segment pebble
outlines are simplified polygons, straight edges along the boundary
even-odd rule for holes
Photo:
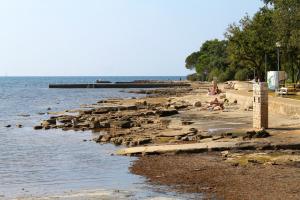
[[[16,124],[17,129],[18,128],[22,128],[24,126],[20,124]]]

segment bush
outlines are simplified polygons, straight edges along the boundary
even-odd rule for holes
[[[222,70],[218,77],[218,81],[220,82],[224,82],[230,80],[232,80],[234,78],[235,72],[236,71],[234,71],[229,68],[228,67],[224,73]]]
[[[234,78],[236,79],[234,80],[244,81],[248,79],[249,74],[249,70],[247,69],[242,69],[238,70],[235,74]]]
[[[191,74],[187,76],[187,80],[192,81],[200,81],[201,79],[201,75],[200,75],[196,73],[192,74]]]
[[[209,73],[208,77],[208,81],[211,81],[215,78],[213,77],[217,77],[218,78],[222,71],[216,68],[215,68]]]

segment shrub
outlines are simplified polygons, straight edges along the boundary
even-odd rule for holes
[[[187,80],[192,81],[200,81],[201,79],[201,75],[200,75],[196,73],[192,74],[191,74],[187,76]]]
[[[241,69],[239,70],[235,73],[234,79],[236,80],[243,81],[244,81],[248,79],[249,71],[248,69]]]

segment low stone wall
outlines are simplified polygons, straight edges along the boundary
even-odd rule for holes
[[[269,101],[268,108],[270,113],[275,113],[292,116],[300,116],[300,101],[292,99],[279,97],[275,97],[269,96]],[[242,109],[246,109],[253,105],[253,99],[252,92],[245,91],[229,90],[227,91],[226,92],[226,98],[230,100],[231,101],[237,100],[237,103],[242,106],[241,107]]]

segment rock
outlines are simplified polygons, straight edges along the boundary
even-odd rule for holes
[[[108,122],[100,122],[100,128],[110,128],[110,123]]]
[[[74,117],[72,116],[60,116],[62,117],[58,117],[57,120],[58,122],[63,123],[72,123],[72,121]]]
[[[11,127],[11,125],[7,125],[4,127],[9,128]]]
[[[131,110],[137,110],[137,106],[135,105],[131,105],[133,106],[120,106],[118,107],[118,111]]]
[[[101,100],[97,102],[98,104],[107,103],[107,100]]]
[[[17,129],[18,128],[22,128],[24,126],[20,124],[16,124]]]
[[[229,151],[222,151],[221,153],[222,157],[228,157],[229,153]]]
[[[41,122],[41,126],[46,127],[53,125],[56,125],[56,119],[54,118],[50,118],[52,119],[45,120]]]
[[[100,122],[98,121],[94,121],[90,122],[89,128],[90,127],[91,129],[95,129],[100,128]]]
[[[91,120],[89,128],[90,127],[92,129],[106,128],[110,128],[110,124],[107,122],[92,121]]]
[[[110,141],[111,140],[111,136],[109,135],[100,135],[95,141],[98,143],[106,143]]]
[[[189,133],[197,134],[198,133],[198,129],[194,128],[190,128],[189,131]]]
[[[262,163],[255,159],[248,159],[248,161],[247,159],[248,163],[259,164],[260,164]]]
[[[137,141],[130,141],[129,145],[127,146],[132,147],[133,147],[137,146]]]
[[[194,107],[201,107],[202,105],[203,104],[199,101],[198,101],[194,103]]]
[[[52,109],[49,107],[46,109],[49,111]]]
[[[257,138],[263,138],[270,137],[270,134],[264,129],[260,129],[262,130],[257,131],[254,137]]]
[[[46,120],[45,120],[41,122],[41,126],[45,127],[50,126],[50,123]]]
[[[172,107],[177,110],[179,110],[187,108],[189,105],[183,104],[179,105],[173,105]]]
[[[30,117],[30,115],[28,114],[21,114],[17,116],[26,117]]]
[[[232,163],[231,165],[235,167],[239,166],[239,163]]]
[[[181,140],[181,136],[175,136],[174,139],[177,140]]]
[[[55,119],[52,118],[47,120],[46,121],[51,125],[56,125],[56,119],[54,118]]]
[[[249,106],[246,108],[245,107],[245,111],[253,111],[253,106],[251,106],[253,105]]]
[[[243,139],[250,138],[248,139],[255,138],[263,138],[270,137],[270,134],[264,129],[258,131],[257,132],[255,131],[250,131],[246,132],[246,136],[243,137]]]
[[[147,101],[143,100],[139,100],[141,101],[136,101],[135,104],[137,106],[146,106],[147,105]]]
[[[157,114],[161,117],[165,117],[174,115],[178,114],[178,111],[175,109],[169,109],[167,110],[160,110],[156,111],[156,115]]]
[[[42,112],[40,112],[36,114],[40,115],[45,115],[47,113]]]
[[[236,99],[232,102],[235,104],[239,103],[238,102]]]
[[[34,130],[38,130],[43,129],[43,126],[39,125],[38,126],[34,126]]]
[[[114,128],[131,128],[132,126],[132,122],[130,121],[114,121],[112,124]]]
[[[225,137],[221,136],[213,136],[212,139],[214,141],[219,140]]]
[[[189,137],[187,136],[183,136],[185,137],[181,137],[181,141],[189,141]]]
[[[190,125],[194,123],[195,122],[189,121],[182,121],[182,125]]]
[[[150,143],[152,140],[151,138],[140,138],[137,140],[137,144],[140,145],[142,145]]]
[[[88,115],[93,113],[93,110],[80,110],[79,113],[81,115]]]
[[[226,98],[226,94],[221,94],[219,98],[222,99]]]
[[[111,137],[110,142],[116,145],[117,146],[121,145],[123,142],[123,138],[121,137],[115,137],[117,138],[112,138]]]
[[[77,126],[81,128],[82,131],[87,130],[84,128],[89,128],[90,126],[89,122],[80,122],[82,123],[78,123]]]

